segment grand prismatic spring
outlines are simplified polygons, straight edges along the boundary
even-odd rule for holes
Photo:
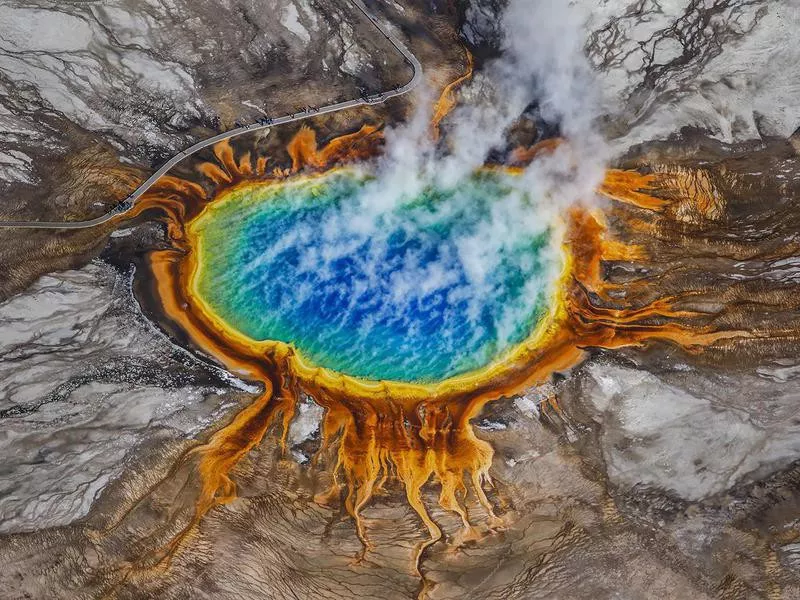
[[[518,239],[507,239],[490,272],[477,255],[472,272],[468,272],[470,255],[482,252],[476,232],[512,190],[499,172],[476,175],[452,190],[428,190],[360,226],[360,190],[371,183],[352,173],[341,171],[295,182],[239,188],[214,202],[190,227],[198,262],[191,287],[210,312],[240,333],[256,341],[274,341],[292,345],[305,362],[360,379],[432,383],[481,368],[513,352],[513,347],[526,339],[547,311],[546,304],[553,294],[550,278],[560,274],[548,231],[523,231]],[[534,202],[522,200],[529,212],[536,211]]]
[[[0,599],[45,598],[323,600],[498,600],[644,598],[740,600],[800,598],[800,393],[800,235],[800,108],[792,37],[800,18],[789,2],[561,2],[546,0],[332,3],[195,0],[55,4],[32,0],[24,6],[0,6],[0,185],[12,174],[24,180],[0,209],[0,447]]]
[[[602,261],[644,258],[645,249],[615,240],[608,233],[603,212],[574,206],[558,217],[538,218],[542,200],[519,190],[520,165],[570,150],[555,139],[512,153],[513,167],[489,165],[448,188],[426,187],[399,202],[376,207],[368,203],[381,182],[370,175],[365,160],[381,147],[381,129],[367,125],[318,147],[313,129],[301,128],[288,145],[293,168],[266,170],[267,159],[236,154],[227,142],[215,146],[216,160],[197,167],[217,188],[211,197],[197,184],[168,177],[140,201],[137,214],[163,214],[174,248],[152,252],[148,261],[158,301],[167,319],[187,335],[193,346],[239,375],[263,383],[264,393],[230,422],[181,458],[169,478],[188,469],[199,486],[191,518],[159,548],[144,558],[144,565],[167,565],[211,508],[237,498],[232,471],[274,426],[283,448],[300,399],[307,394],[325,409],[315,465],[330,460],[333,477],[328,490],[319,490],[317,501],[325,504],[343,492],[346,511],[355,522],[363,559],[373,547],[361,512],[389,481],[396,480],[431,536],[417,544],[412,560],[426,590],[430,585],[418,569],[426,549],[444,535],[422,500],[425,485],[439,485],[438,505],[461,518],[460,541],[479,535],[465,508],[467,489],[478,499],[489,528],[504,527],[484,489],[491,484],[492,447],[475,435],[471,422],[487,403],[516,393],[580,362],[586,346],[617,348],[659,338],[691,349],[745,335],[739,331],[683,324],[704,315],[681,305],[679,295],[628,305],[618,302],[617,286],[603,281]],[[597,191],[618,203],[660,212],[675,205],[669,195],[700,175],[678,171],[649,173],[610,170]],[[470,270],[477,234],[502,204],[522,225],[507,229],[492,262],[474,260],[483,270]],[[141,507],[139,502],[118,518],[122,521]],[[707,201],[697,194],[691,202]]]

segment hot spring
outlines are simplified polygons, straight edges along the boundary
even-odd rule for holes
[[[451,187],[421,186],[391,202],[378,180],[357,171],[337,170],[318,176],[243,186],[224,192],[191,223],[189,231],[196,257],[190,288],[215,321],[256,342],[277,342],[291,345],[307,363],[359,379],[430,383],[487,367],[502,360],[531,335],[547,313],[554,284],[561,270],[561,260],[550,222],[536,214],[540,201],[517,189],[515,175],[501,171],[480,171]]]

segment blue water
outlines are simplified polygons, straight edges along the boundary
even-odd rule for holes
[[[291,342],[311,363],[353,376],[376,380],[431,382],[482,367],[527,337],[545,311],[547,284],[556,270],[547,227],[528,226],[535,203],[513,192],[506,175],[477,174],[451,190],[427,190],[379,212],[363,195],[366,191],[383,198],[379,182],[341,171],[303,182],[248,188],[230,193],[192,224],[201,239],[201,272],[198,291],[221,319],[252,339]]]

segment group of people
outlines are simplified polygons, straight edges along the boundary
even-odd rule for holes
[[[273,122],[273,118],[263,117],[256,120],[256,123],[260,125],[271,125]],[[249,128],[252,124],[246,124],[241,122],[237,120],[233,123],[237,129],[242,127]]]
[[[292,119],[300,115],[318,113],[320,109],[313,106],[307,106],[302,108],[291,114]],[[275,119],[264,116],[255,121],[256,124],[264,126],[272,125]],[[235,128],[249,128],[252,124],[243,123],[238,120],[234,122]]]
[[[312,106],[307,106],[302,109],[296,113],[293,114],[293,116],[296,116],[300,114],[307,113],[315,113],[319,112],[319,108]]]

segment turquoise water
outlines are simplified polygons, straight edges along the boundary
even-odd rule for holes
[[[220,200],[192,225],[201,239],[199,293],[221,319],[251,339],[290,342],[312,363],[352,376],[376,380],[432,382],[484,366],[527,337],[546,310],[548,286],[558,269],[558,258],[552,253],[547,225],[537,222],[534,202],[514,189],[509,175],[478,173],[452,189],[427,189],[399,202],[383,202],[388,196],[378,182],[350,172],[336,172],[311,180],[237,190]]]

